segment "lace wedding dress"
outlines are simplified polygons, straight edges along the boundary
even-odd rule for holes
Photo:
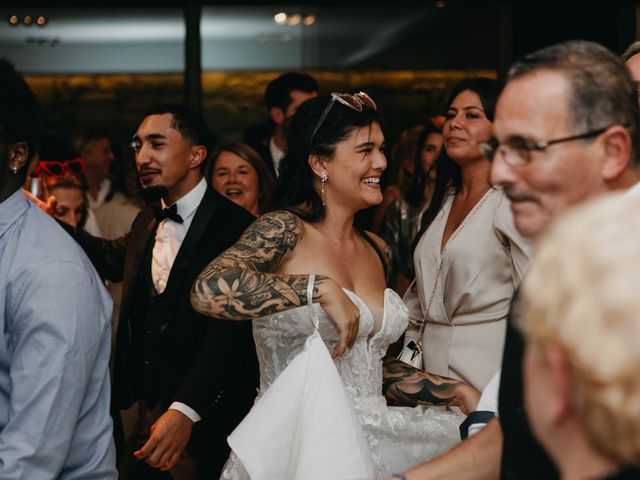
[[[376,478],[384,478],[397,471],[401,471],[446,451],[459,441],[459,426],[463,418],[442,408],[400,407],[388,407],[382,393],[382,359],[390,343],[398,339],[406,328],[408,320],[407,309],[398,295],[388,288],[384,295],[384,311],[380,328],[375,333],[373,315],[367,306],[355,293],[345,290],[361,311],[359,332],[354,346],[334,362],[352,411],[356,428],[364,434],[358,437],[373,464],[373,472]],[[284,370],[308,345],[307,340],[314,334],[315,328],[308,307],[304,306],[254,320],[253,327],[260,368],[260,388],[256,404]],[[338,332],[320,305],[313,304],[319,322],[318,331],[328,350],[332,352],[338,342]],[[233,451],[220,478],[227,480],[244,480],[250,478],[238,455]],[[319,455],[326,454],[326,463],[331,464],[344,453],[330,447]],[[329,478],[319,471],[316,478]],[[296,381],[305,382],[305,378],[296,377]],[[287,478],[299,478],[299,475],[287,475]],[[269,411],[260,416],[270,417]],[[267,423],[278,420],[266,418]],[[263,421],[251,425],[265,425]],[[339,480],[345,477],[331,477]],[[229,441],[234,450],[234,443]]]

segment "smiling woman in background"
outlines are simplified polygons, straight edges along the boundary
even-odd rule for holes
[[[274,189],[274,179],[263,160],[254,149],[245,144],[237,142],[229,142],[220,146],[214,155],[207,176],[215,190],[247,210],[255,216],[265,213],[265,209],[269,202]]]
[[[433,373],[465,381],[482,391],[500,366],[506,329],[506,320],[511,298],[528,264],[529,245],[516,230],[507,198],[501,188],[492,187],[489,176],[491,166],[478,146],[492,137],[494,110],[500,90],[499,82],[486,78],[464,79],[457,84],[450,95],[446,121],[443,128],[444,149],[436,163],[436,178],[433,196],[423,218],[413,256],[416,280],[405,296],[405,301],[410,308],[410,327],[406,337],[418,344],[424,343],[424,369]]]

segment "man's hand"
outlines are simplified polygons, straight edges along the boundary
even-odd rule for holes
[[[153,467],[164,471],[170,469],[175,465],[186,446],[189,440],[193,423],[187,416],[176,410],[168,410],[150,427],[151,434],[149,439],[142,448],[134,453],[134,456],[140,460],[145,460],[147,464]]]
[[[52,195],[48,196],[47,201],[45,202],[32,194],[27,190],[23,188],[23,192],[26,198],[28,199],[48,214],[48,215],[53,216],[54,214],[57,202],[56,198]]]

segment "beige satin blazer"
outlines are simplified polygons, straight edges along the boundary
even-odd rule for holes
[[[441,253],[441,241],[453,199],[453,192],[446,197],[440,212],[420,239],[414,254],[415,282],[405,295],[405,302],[409,308],[410,322],[406,337],[417,340],[419,322],[424,318],[428,302],[435,284],[435,289],[423,338],[423,359],[425,369],[433,373],[463,380],[482,390],[501,365],[508,312],[511,298],[527,267],[530,255],[530,245],[515,229],[509,203],[501,188],[493,188],[487,192],[452,235]],[[443,265],[436,285],[436,273],[441,259]]]

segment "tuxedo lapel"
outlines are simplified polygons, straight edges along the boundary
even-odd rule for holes
[[[141,270],[144,266],[145,253],[148,248],[152,248],[152,244],[156,230],[157,224],[151,208],[141,213],[140,222],[135,224],[130,235],[129,245],[135,245],[131,253],[127,253],[127,257],[125,261],[125,272],[123,280],[123,307],[129,304],[130,296],[134,287],[135,281],[138,277]]]
[[[194,253],[207,228],[216,208],[216,202],[212,191],[208,188],[202,200],[195,213],[193,220],[181,245],[170,272],[166,290],[169,291],[178,286],[183,286],[187,275],[191,268],[195,267],[201,269],[205,266],[194,265]],[[192,285],[188,285],[189,290]]]

